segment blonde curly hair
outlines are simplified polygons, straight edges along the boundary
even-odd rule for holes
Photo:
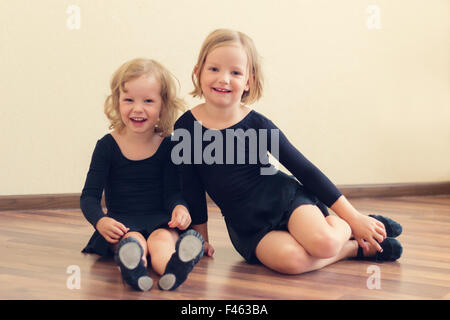
[[[175,78],[168,70],[155,60],[142,58],[137,58],[126,62],[113,74],[110,83],[111,94],[106,99],[104,105],[104,112],[110,122],[109,129],[114,129],[121,131],[125,126],[121,118],[119,108],[120,96],[120,92],[125,90],[125,83],[141,76],[150,74],[160,81],[161,87],[160,95],[162,99],[162,107],[159,121],[155,128],[155,132],[159,133],[163,136],[169,136],[173,130],[174,124],[180,112],[186,111],[185,101],[177,96],[177,88],[175,82]]]

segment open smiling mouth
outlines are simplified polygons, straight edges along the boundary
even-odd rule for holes
[[[231,90],[224,89],[218,88],[213,88],[214,91],[220,93],[231,93]]]
[[[148,120],[146,118],[138,117],[134,117],[129,119],[134,123],[143,123]]]

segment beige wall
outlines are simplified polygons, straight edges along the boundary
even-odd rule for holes
[[[124,61],[139,56],[152,57],[167,66],[180,80],[182,94],[192,107],[197,102],[187,95],[191,89],[190,74],[203,39],[213,29],[224,27],[241,30],[253,38],[262,57],[267,82],[264,98],[252,107],[273,120],[299,149],[337,184],[450,181],[449,0],[355,0],[329,1],[285,0],[220,1],[202,0],[170,1],[75,0],[71,1],[53,0],[31,1],[0,1],[0,56],[1,120],[0,195],[81,192],[95,142],[108,131],[102,108],[111,73]],[[80,7],[81,29],[70,30],[66,24],[71,14],[65,12],[71,4]],[[366,10],[371,5],[379,5],[381,29],[369,29],[366,22],[375,16]]]

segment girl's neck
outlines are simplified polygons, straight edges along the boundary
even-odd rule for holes
[[[120,132],[116,130],[116,134],[124,141],[128,144],[141,145],[147,145],[152,142],[157,134],[157,133],[153,132],[142,134],[144,133],[135,133],[130,130],[128,130],[125,126]]]
[[[203,112],[205,117],[217,123],[230,124],[239,121],[243,114],[245,109],[248,109],[239,103],[233,106],[225,107],[219,107],[209,103],[205,102],[203,105]]]

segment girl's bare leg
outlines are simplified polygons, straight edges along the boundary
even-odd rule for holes
[[[159,275],[163,275],[167,264],[175,250],[175,246],[179,236],[178,232],[174,230],[161,228],[156,230],[152,232],[147,240],[147,244],[148,248],[151,258],[151,263],[153,270],[159,274]]]
[[[350,238],[351,234],[351,228],[344,220],[336,216],[331,216],[324,217],[322,213],[318,207],[314,205],[302,205],[294,210],[288,222],[288,228],[289,232],[292,236],[308,254],[318,258],[332,258],[337,256],[341,251]]]
[[[322,259],[310,255],[297,241],[289,232],[283,231],[271,231],[262,238],[256,249],[256,255],[261,262],[267,267],[278,272],[286,274],[299,274],[319,269],[336,262],[348,258],[356,256],[358,247],[357,241],[352,240],[348,240],[334,257]]]

